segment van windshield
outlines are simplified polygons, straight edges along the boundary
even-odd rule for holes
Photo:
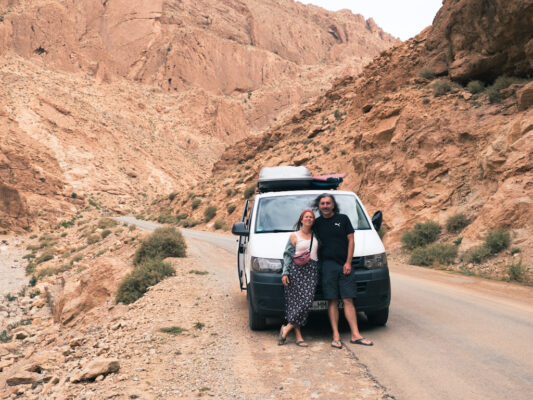
[[[318,194],[299,194],[297,195],[283,195],[272,197],[261,198],[258,204],[255,225],[255,233],[292,232],[300,214],[306,209],[312,209],[313,202]],[[350,219],[355,230],[362,230],[371,229],[368,221],[358,201],[354,196],[347,194],[336,194],[334,197],[339,207],[340,213],[346,214]],[[315,211],[315,216],[318,217],[318,211]]]

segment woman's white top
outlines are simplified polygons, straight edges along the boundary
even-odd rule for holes
[[[295,247],[295,253],[298,253],[307,250],[309,250],[311,239],[305,239],[299,236],[298,232],[295,232],[296,238],[297,239]],[[314,236],[312,246],[310,258],[315,261],[319,260],[318,259],[317,253],[318,247],[318,241],[316,237],[317,236]]]

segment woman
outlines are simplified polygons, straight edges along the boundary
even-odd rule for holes
[[[282,325],[278,340],[279,345],[284,345],[289,332],[294,329],[296,338],[296,344],[301,347],[308,347],[302,336],[300,327],[306,324],[309,310],[312,304],[318,279],[317,254],[318,242],[316,238],[312,236],[312,229],[315,219],[313,211],[309,209],[302,212],[295,227],[297,231],[291,234],[286,246],[284,254],[284,264],[282,278],[282,282],[285,287],[285,317],[287,321],[287,325]],[[294,254],[302,251],[309,250],[311,245],[311,254],[309,262],[304,265],[296,265],[293,261]]]

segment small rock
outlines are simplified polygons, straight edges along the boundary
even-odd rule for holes
[[[15,336],[15,339],[21,340],[25,339],[29,337],[29,333],[24,330],[19,330],[19,331],[15,333],[14,338]]]
[[[7,385],[11,386],[15,386],[25,384],[30,384],[34,383],[39,380],[39,374],[37,373],[26,371],[17,371],[6,380]]]

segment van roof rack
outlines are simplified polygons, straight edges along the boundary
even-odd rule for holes
[[[258,181],[258,193],[293,190],[336,189],[342,182],[346,174],[327,174],[313,177],[309,171],[305,166],[278,166],[274,167],[265,167],[261,169]]]

